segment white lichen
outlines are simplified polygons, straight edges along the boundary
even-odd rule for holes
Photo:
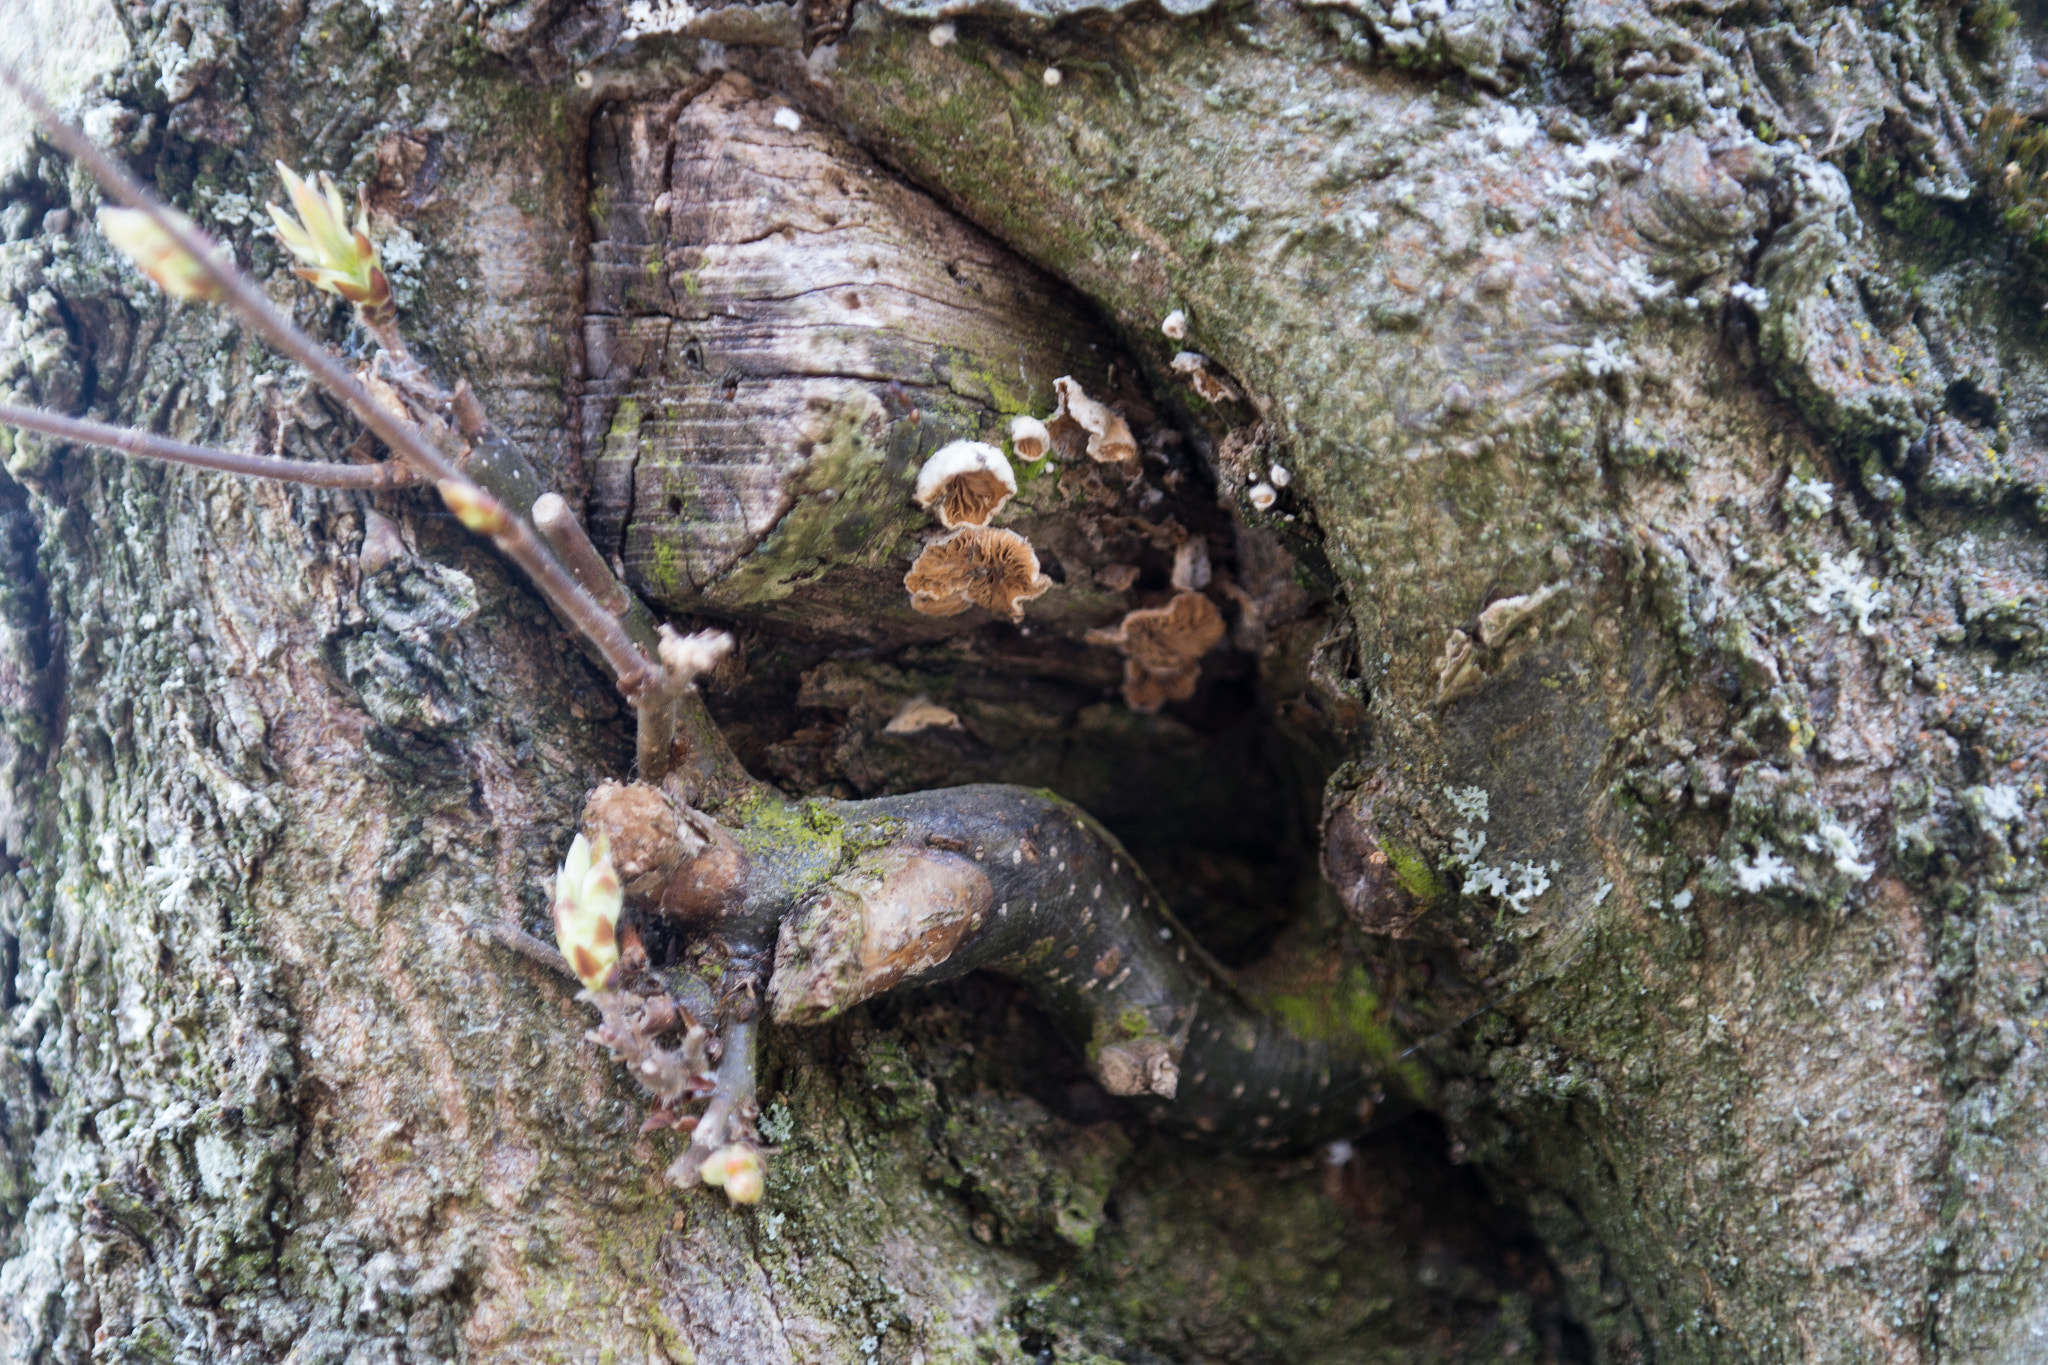
[[[1795,870],[1791,864],[1777,856],[1769,842],[1759,842],[1754,858],[1746,862],[1739,860],[1730,863],[1730,869],[1742,891],[1755,893],[1791,883]]]
[[[1807,607],[1816,615],[1827,616],[1838,611],[1853,622],[1859,634],[1866,637],[1874,636],[1875,628],[1871,621],[1872,614],[1884,608],[1888,601],[1888,594],[1875,578],[1864,573],[1858,559],[1851,552],[1839,555],[1823,554],[1820,567],[1814,574],[1816,591],[1807,598]]]
[[[1582,147],[1567,147],[1565,155],[1574,168],[1607,167],[1630,150],[1628,145],[1621,141],[1594,138],[1587,141]]]
[[[1510,865],[1519,883],[1513,891],[1505,893],[1506,902],[1518,913],[1525,915],[1528,911],[1529,903],[1549,889],[1551,882],[1546,870],[1538,864],[1517,862]]]
[[[1539,122],[1533,110],[1508,107],[1502,110],[1500,120],[1487,132],[1487,140],[1496,151],[1519,151],[1528,144],[1539,130]]]
[[[1976,795],[1979,808],[1985,818],[2003,823],[2016,823],[2024,820],[2024,808],[2020,789],[2010,785],[1976,786],[1967,790],[1966,795]]]
[[[1470,867],[1476,865],[1487,843],[1488,836],[1486,831],[1474,832],[1464,828],[1453,831],[1452,840],[1453,849],[1452,860],[1459,865]]]
[[[1784,505],[1788,514],[1804,520],[1815,520],[1828,514],[1834,507],[1834,491],[1832,485],[1820,479],[1804,480],[1795,475],[1788,479],[1784,495]]]
[[[1588,376],[1596,379],[1631,373],[1635,368],[1635,364],[1618,343],[1612,342],[1606,338],[1597,338],[1582,352],[1582,363]]]
[[[1859,882],[1867,880],[1875,870],[1875,863],[1861,861],[1863,853],[1857,831],[1830,817],[1823,822],[1817,833],[1802,836],[1802,844],[1810,852],[1830,856],[1835,870]]]
[[[1467,895],[1486,895],[1503,898],[1509,894],[1510,884],[1505,873],[1491,866],[1478,865],[1470,868],[1465,881],[1461,887],[1461,893]]]
[[[1745,282],[1737,282],[1730,287],[1728,296],[1737,302],[1746,305],[1758,314],[1762,314],[1769,306],[1769,294],[1767,289]]]
[[[1490,819],[1490,799],[1487,790],[1474,786],[1455,788],[1447,786],[1442,789],[1461,821],[1481,823],[1487,823]]]
[[[1658,281],[1641,258],[1629,257],[1622,262],[1618,272],[1619,279],[1642,301],[1648,302],[1660,299],[1672,293],[1676,288],[1675,282],[1670,280]]]
[[[626,27],[623,36],[629,40],[660,34],[680,32],[697,17],[697,8],[685,0],[631,0],[625,11]]]

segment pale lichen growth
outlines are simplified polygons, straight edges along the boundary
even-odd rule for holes
[[[2021,791],[2012,785],[1990,785],[1969,788],[1965,796],[1975,796],[1980,810],[1986,818],[2003,823],[2016,823],[2025,819]]]
[[[1875,863],[1862,861],[1863,851],[1857,831],[1830,817],[1822,823],[1817,833],[1802,836],[1802,844],[1810,852],[1830,857],[1835,870],[1859,882],[1867,880],[1875,871]]]
[[[1598,379],[1632,373],[1637,366],[1619,344],[1606,338],[1597,338],[1583,350],[1581,361],[1588,377]]]
[[[1807,598],[1807,606],[1815,615],[1826,616],[1839,612],[1854,624],[1859,634],[1868,638],[1876,633],[1871,616],[1886,607],[1889,597],[1876,578],[1863,572],[1859,561],[1852,553],[1824,554],[1814,577],[1816,591]]]
[[[1742,891],[1752,893],[1762,892],[1778,886],[1789,885],[1793,879],[1795,870],[1792,864],[1779,857],[1768,842],[1760,842],[1753,858],[1747,861],[1732,861],[1729,867]]]
[[[686,0],[631,0],[625,10],[626,26],[624,36],[629,40],[655,35],[681,32],[697,17],[698,9]]]
[[[1490,819],[1490,797],[1485,789],[1474,786],[1455,788],[1446,786],[1443,790],[1460,820],[1487,823]]]
[[[1832,511],[1834,506],[1834,491],[1832,485],[1820,479],[1805,480],[1794,474],[1786,483],[1783,501],[1786,512],[1793,517],[1804,520],[1817,520]]]
[[[1527,914],[1531,903],[1552,888],[1548,869],[1537,863],[1512,861],[1505,870],[1480,861],[1488,842],[1488,833],[1461,826],[1452,832],[1450,865],[1465,868],[1466,875],[1460,889],[1462,894],[1495,897],[1519,914]],[[1485,789],[1474,786],[1455,788],[1446,786],[1442,790],[1460,821],[1480,825],[1490,821],[1490,797]]]

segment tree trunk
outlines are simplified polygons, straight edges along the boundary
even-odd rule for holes
[[[528,588],[425,497],[246,485],[13,435],[0,488],[0,1342],[18,1360],[623,1358],[680,1361],[2036,1361],[2048,1350],[2040,795],[2048,368],[2043,361],[2030,144],[1985,133],[1987,110],[2041,102],[2027,25],[2002,8],[1791,9],[1738,19],[1620,4],[1321,5],[1071,12],[1062,4],[808,6],[355,0],[52,7],[0,0],[26,70],[338,346],[362,340],[294,281],[262,222],[277,159],[361,185],[415,347],[445,381],[468,380],[659,613],[735,629],[745,658],[711,680],[709,707],[741,761],[794,795],[862,798],[992,781],[1048,788],[1099,817],[1255,1002],[1316,1036],[1409,1047],[1424,1110],[1332,1147],[1220,1152],[1152,1129],[1014,982],[987,976],[885,996],[817,1027],[769,1029],[761,1130],[779,1148],[754,1208],[662,1182],[678,1145],[599,1046],[573,987],[478,932],[510,918],[536,931],[586,790],[631,767],[630,709]],[[92,230],[90,183],[12,122],[0,125],[0,390],[47,407],[299,458],[347,459],[357,427],[229,321],[155,295]],[[916,611],[902,579],[937,528],[909,494],[934,449],[1052,413],[1063,377],[1123,415],[1139,457],[1098,465],[1071,433],[1000,514],[1055,582],[1021,618]],[[1199,577],[1230,629],[1181,700],[1101,636]]]

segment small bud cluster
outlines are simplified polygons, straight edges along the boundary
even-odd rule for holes
[[[279,238],[300,264],[293,272],[322,291],[340,296],[357,307],[365,324],[373,329],[389,325],[396,318],[396,304],[377,252],[369,238],[367,204],[359,190],[354,221],[349,220],[348,205],[330,176],[320,173],[317,187],[278,162],[277,167],[298,215],[296,219],[273,203],[267,206]]]
[[[608,850],[602,839],[595,849],[582,834],[576,835],[555,883],[554,916],[558,947],[582,984],[593,992],[605,991],[619,960],[617,925],[625,902],[622,884],[608,857]]]
[[[174,298],[215,303],[221,296],[220,286],[199,261],[145,211],[110,207],[100,209],[96,218],[103,234],[157,285]],[[164,212],[186,227],[194,226],[174,210]]]

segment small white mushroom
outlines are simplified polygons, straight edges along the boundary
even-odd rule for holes
[[[1252,485],[1248,491],[1247,496],[1253,507],[1262,512],[1270,509],[1276,502],[1279,494],[1271,484],[1262,481]]]
[[[1448,633],[1442,653],[1436,661],[1438,678],[1437,703],[1443,705],[1478,690],[1484,681],[1484,674],[1476,658],[1472,640],[1463,630],[1454,628]]]
[[[1275,463],[1268,470],[1268,481],[1276,488],[1286,488],[1291,484],[1292,478],[1291,472],[1285,466]]]
[[[1497,648],[1508,638],[1533,619],[1556,597],[1567,589],[1565,583],[1557,581],[1532,593],[1501,599],[1489,604],[1478,616],[1478,632],[1481,642],[1490,648]]]
[[[1060,406],[1047,427],[1054,435],[1059,435],[1064,425],[1069,424],[1087,432],[1086,452],[1097,463],[1135,462],[1138,453],[1135,440],[1125,419],[1089,396],[1071,376],[1063,376],[1053,382]]]
[[[932,26],[928,33],[928,40],[935,48],[943,48],[957,41],[957,27],[949,22],[942,22]]]
[[[1013,418],[1010,429],[1013,452],[1021,459],[1034,462],[1044,457],[1051,448],[1052,440],[1046,424],[1039,419],[1026,415],[1020,415]]]
[[[789,132],[799,131],[801,127],[801,117],[791,108],[785,106],[777,109],[772,120],[775,125]]]
[[[1056,67],[1048,66],[1044,71],[1042,79],[1044,84],[1049,87],[1059,86],[1063,78],[1061,71]]]
[[[1171,368],[1175,371],[1186,375],[1195,391],[1208,402],[1213,403],[1238,400],[1240,396],[1236,389],[1226,381],[1208,372],[1207,356],[1191,351],[1181,351],[1172,359]]]
[[[886,733],[907,734],[933,728],[960,730],[962,726],[957,714],[932,702],[925,695],[918,695],[905,702],[883,729]]]
[[[1162,333],[1170,339],[1177,341],[1184,339],[1187,333],[1187,318],[1184,310],[1176,309],[1166,315],[1161,324]]]
[[[984,526],[1018,489],[1013,470],[1001,451],[983,442],[954,441],[933,454],[921,469],[914,494],[919,507],[936,513],[942,525],[950,529],[964,525]]]

